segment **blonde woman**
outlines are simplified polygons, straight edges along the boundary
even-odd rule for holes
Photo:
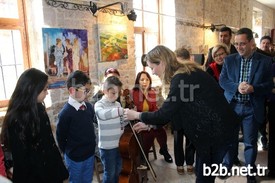
[[[137,112],[133,110],[125,109],[124,113],[124,117],[129,120],[137,119],[142,121],[134,125],[134,129],[138,132],[149,129],[147,124],[158,125],[163,125],[170,121],[176,126],[184,129],[187,136],[194,145],[197,151],[196,156],[196,183],[215,183],[215,177],[210,174],[204,174],[203,170],[207,167],[211,172],[214,171],[214,166],[220,164],[231,142],[233,131],[239,123],[236,115],[229,105],[220,91],[218,84],[212,79],[210,75],[203,71],[197,64],[189,62],[183,63],[178,62],[173,51],[166,47],[159,45],[152,49],[146,56],[148,66],[152,69],[152,73],[158,75],[162,80],[164,84],[170,84],[170,90],[167,98],[159,110],[152,112]]]
[[[212,56],[214,60],[209,66],[206,71],[208,73],[218,82],[219,81],[219,77],[221,72],[222,66],[224,62],[224,58],[230,53],[228,48],[227,45],[223,44],[224,43],[220,43],[213,47],[212,52]]]

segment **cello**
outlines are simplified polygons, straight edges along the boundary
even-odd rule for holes
[[[139,174],[137,170],[138,164],[138,158],[140,157],[139,152],[142,152],[142,156],[143,156],[149,168],[151,174],[154,180],[156,181],[156,174],[150,163],[147,158],[144,152],[141,144],[139,140],[138,136],[134,130],[132,125],[130,121],[129,123],[129,127],[125,129],[120,139],[119,144],[120,153],[122,158],[122,170],[119,177],[119,182],[122,183],[135,183],[144,182],[144,177],[140,178],[142,179],[140,182],[139,178]],[[125,102],[125,107],[128,108],[134,108],[133,101],[132,99],[131,101],[130,93],[128,89],[123,90],[123,94]]]

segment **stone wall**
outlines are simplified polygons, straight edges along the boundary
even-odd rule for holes
[[[229,1],[219,0],[176,0],[176,16],[177,20],[176,33],[176,47],[186,46],[191,47],[193,53],[202,53],[207,54],[209,48],[215,45],[218,41],[218,32],[213,32],[209,29],[203,29],[195,26],[185,25],[180,22],[192,22],[195,24],[205,25],[218,24],[224,24],[232,28],[233,31],[235,31],[242,27],[252,28],[252,23],[253,7],[260,9],[263,13],[263,35],[269,35],[271,28],[275,28],[275,10],[274,10],[259,3],[255,0],[233,0]]]
[[[110,63],[111,65],[115,65],[121,73],[121,79],[124,85],[124,88],[132,87],[131,81],[134,81],[135,75],[134,36],[133,22],[128,20],[127,16],[111,16],[110,14],[98,12],[96,15],[97,17],[93,16],[91,12],[87,11],[69,10],[48,6],[44,0],[36,1],[38,0],[26,0],[26,4],[28,31],[30,51],[31,66],[44,70],[44,66],[43,62],[44,58],[43,51],[42,28],[57,28],[80,29],[86,29],[88,33],[88,49],[89,71],[90,77],[97,91],[100,87],[101,79],[98,75],[99,73],[100,64],[109,64],[107,63],[101,63],[99,58],[98,27],[102,24],[106,24],[110,25],[115,24],[123,25],[127,26],[128,52],[129,58],[126,60],[120,60],[115,63]],[[49,90],[49,94],[46,98],[45,101],[50,119],[54,126],[57,120],[58,113],[64,104],[68,99],[68,93],[66,88],[56,89]],[[101,0],[96,2],[99,7],[116,2],[111,0]],[[71,2],[80,3],[79,1],[67,0]],[[131,4],[127,6],[130,8]],[[86,3],[89,4],[88,0]]]
[[[30,53],[31,67],[35,67],[44,70],[44,62],[42,32],[42,28],[57,28],[86,29],[88,32],[88,52],[90,77],[95,85],[99,86],[101,77],[99,78],[100,67],[101,63],[99,58],[98,27],[103,24],[121,24],[127,26],[128,50],[129,59],[125,60],[115,61],[115,66],[119,69],[124,88],[132,88],[136,74],[135,67],[135,46],[133,22],[128,20],[125,16],[120,17],[112,16],[107,13],[97,13],[97,17],[93,16],[89,11],[77,11],[67,10],[60,8],[55,8],[47,5],[45,0],[26,0],[27,22],[28,34]],[[275,28],[275,11],[253,0],[233,0],[229,1],[219,0],[175,0],[176,20],[176,48],[185,45],[191,48],[193,53],[202,53],[207,54],[208,48],[217,43],[218,33],[210,30],[192,26],[183,25],[182,22],[190,22],[202,25],[219,24],[225,24],[236,29],[240,27],[252,27],[252,16],[253,6],[263,10],[263,33],[268,33],[271,28]],[[57,114],[68,98],[68,93],[66,89],[55,89],[50,91],[45,101],[51,121],[54,127],[57,118]],[[116,2],[118,2],[113,0],[99,0],[95,2],[100,6]],[[72,2],[89,4],[89,1],[67,0]],[[127,2],[130,10],[132,5],[130,0],[119,1],[122,2]]]

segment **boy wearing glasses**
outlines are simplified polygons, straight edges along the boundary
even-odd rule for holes
[[[94,108],[91,104],[85,101],[87,95],[90,91],[88,86],[91,84],[89,77],[81,71],[77,70],[69,75],[67,82],[67,86],[69,93],[69,98],[67,103],[63,107],[58,116],[58,120],[56,133],[57,141],[61,151],[64,155],[65,163],[68,169],[70,175],[69,180],[70,183],[75,182],[89,183],[92,182],[93,174],[94,161],[95,145],[96,145],[95,138],[96,140],[93,123],[95,118]]]

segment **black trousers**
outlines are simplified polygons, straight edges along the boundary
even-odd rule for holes
[[[261,140],[263,146],[266,146],[268,141],[267,136],[267,124],[269,120],[265,118],[263,122],[259,128],[259,132],[261,136],[260,139],[261,137],[260,141]],[[268,111],[267,107],[268,109],[268,103],[269,102],[265,101],[265,116],[268,116],[266,115]]]
[[[174,133],[174,150],[175,162],[177,166],[182,166],[184,165],[184,161],[186,161],[186,165],[192,165],[194,164],[195,152],[195,148],[194,146],[184,134],[184,130],[182,129],[180,130],[172,132]],[[184,152],[183,145],[184,135],[185,137],[185,154]]]

